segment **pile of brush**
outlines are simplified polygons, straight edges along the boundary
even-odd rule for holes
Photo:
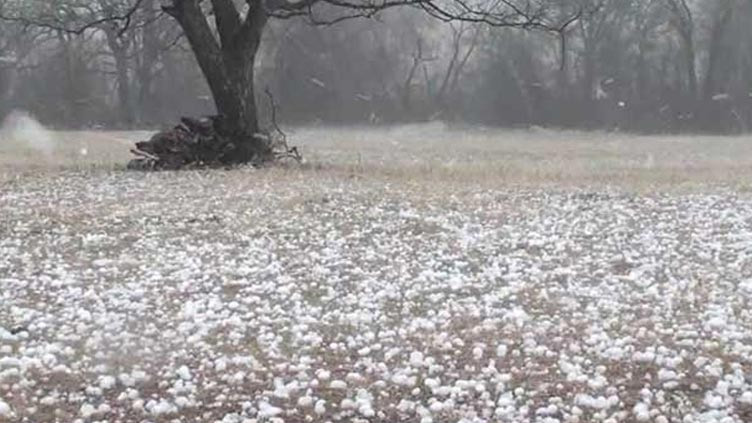
[[[170,130],[160,132],[152,136],[150,140],[136,143],[136,147],[130,151],[138,157],[129,163],[128,168],[136,170],[175,170],[193,167],[218,167],[230,164],[237,157],[238,149],[229,137],[223,135],[219,129],[219,117],[209,117],[204,119],[182,118],[179,125]]]
[[[277,135],[257,134],[250,143],[246,142],[245,148],[239,145],[221,129],[221,117],[214,116],[202,119],[182,118],[179,125],[170,130],[157,133],[150,140],[136,143],[136,147],[130,151],[138,157],[128,164],[128,170],[173,170],[210,167],[214,168],[246,163],[258,164],[285,159],[303,162],[297,148],[288,146],[285,134],[275,125]]]

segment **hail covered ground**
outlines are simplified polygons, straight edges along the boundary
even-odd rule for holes
[[[289,137],[305,153],[307,164],[260,169],[147,173],[124,171],[130,142],[144,138],[144,133],[86,132],[47,133],[41,146],[27,140],[43,132],[5,134],[0,151],[0,421],[25,422],[324,422],[705,422],[747,422],[752,420],[752,147],[752,137],[646,137],[599,133],[481,130],[432,124],[380,129],[297,128]]]

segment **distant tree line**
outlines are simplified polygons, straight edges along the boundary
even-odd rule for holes
[[[631,131],[740,133],[752,130],[752,0],[563,0],[549,3],[542,24],[530,31],[495,27],[463,21],[445,23],[410,8],[387,10],[374,19],[349,20],[335,25],[311,25],[309,20],[286,19],[272,22],[264,32],[255,72],[258,86],[267,88],[279,106],[279,119],[296,124],[382,124],[435,120],[515,127],[543,126]],[[183,115],[212,114],[214,106],[210,91],[178,24],[163,12],[160,0],[141,0],[138,10],[123,19],[96,22],[96,15],[107,11],[109,16],[131,12],[120,0],[92,0],[98,7],[78,9],[77,16],[59,16],[60,20],[82,18],[92,26],[88,31],[73,31],[11,19],[0,22],[0,117],[16,109],[28,110],[48,126],[125,128],[155,127]],[[54,7],[54,1],[26,0],[26,7]],[[256,92],[261,109],[270,104],[263,89]],[[329,13],[325,8],[316,18],[325,21]],[[0,15],[8,3],[0,0]]]

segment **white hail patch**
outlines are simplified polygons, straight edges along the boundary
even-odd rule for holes
[[[426,422],[707,421],[741,423],[752,411],[750,282],[752,278],[752,199],[735,193],[650,195],[534,189],[471,189],[466,193],[425,192],[353,179],[311,180],[310,175],[287,175],[284,184],[249,170],[225,173],[135,174],[65,172],[55,181],[29,177],[0,188],[0,420],[40,421],[54,408],[63,419],[174,421],[198,416],[207,421],[419,421]]]

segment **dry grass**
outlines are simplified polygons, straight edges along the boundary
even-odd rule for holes
[[[745,190],[752,187],[752,137],[680,136],[641,136],[613,133],[536,130],[488,130],[473,128],[449,128],[439,123],[382,128],[298,128],[291,131],[291,141],[303,149],[309,164],[305,169],[338,175],[384,178],[388,180],[471,184],[492,187],[501,185],[542,186],[614,186],[639,190],[701,188],[720,185]],[[14,174],[68,168],[121,168],[130,158],[129,149],[133,142],[147,138],[148,132],[53,132],[54,146],[46,152],[33,149],[27,143],[0,139],[0,182]]]
[[[448,129],[439,125],[416,125],[383,130],[351,129],[332,131],[325,128],[301,130],[296,134],[315,162],[333,162],[335,167],[363,175],[378,174],[404,179],[435,179],[446,181],[481,183],[485,185],[516,184],[531,186],[555,184],[571,186],[612,185],[643,189],[721,184],[725,185],[746,186],[752,175],[752,137],[670,136],[637,136],[624,134],[575,132],[482,130],[474,129]]]

